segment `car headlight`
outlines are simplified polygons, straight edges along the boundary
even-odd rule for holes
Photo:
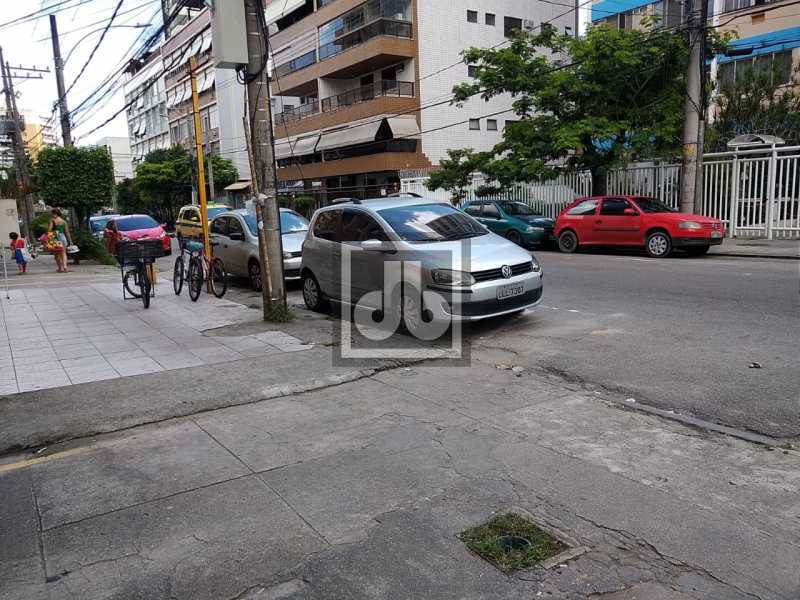
[[[678,226],[680,229],[693,230],[698,230],[702,228],[701,224],[697,222],[693,221],[681,221]]]
[[[456,270],[436,269],[431,272],[431,276],[433,281],[438,284],[456,286],[470,286],[475,283],[475,279],[470,273]]]
[[[121,235],[121,241],[126,241],[124,242],[132,241],[131,238],[128,237],[123,235],[122,237]]]
[[[534,258],[532,258],[532,271],[536,273],[542,272],[541,271],[541,267],[537,260]]]
[[[529,233],[539,232],[543,232],[546,230],[542,227],[534,226],[529,226],[526,228],[526,232]]]
[[[283,257],[284,259],[288,259],[292,258],[292,253],[290,252],[283,252]]]

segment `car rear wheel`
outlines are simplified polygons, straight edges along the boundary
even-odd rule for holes
[[[260,265],[256,260],[251,260],[248,266],[248,276],[251,288],[256,291],[261,291],[262,282]]]
[[[506,238],[513,243],[522,246],[522,240],[521,235],[517,230],[511,230],[506,234]]]
[[[654,258],[663,258],[670,255],[672,248],[672,244],[670,236],[665,232],[661,231],[657,231],[650,234],[647,239],[646,248],[648,255]]]
[[[558,243],[559,250],[564,253],[572,253],[576,251],[578,247],[578,239],[576,234],[570,230],[566,230],[559,234]]]
[[[317,312],[321,312],[326,308],[326,303],[320,287],[316,279],[312,273],[307,272],[302,275],[302,287],[304,303],[308,309]]]

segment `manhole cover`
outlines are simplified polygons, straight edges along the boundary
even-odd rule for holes
[[[460,536],[470,550],[505,572],[509,572],[530,567],[556,555],[567,549],[566,544],[525,517],[514,513],[507,513],[496,516],[484,524],[464,531]]]

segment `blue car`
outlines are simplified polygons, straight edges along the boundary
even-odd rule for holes
[[[121,216],[116,214],[107,214],[109,215],[94,216],[89,218],[90,229],[93,236],[99,239],[103,239],[104,231],[109,220]]]
[[[536,247],[553,240],[554,220],[537,213],[526,204],[521,202],[502,200],[477,200],[465,204],[461,207],[463,211],[475,218],[493,232],[523,247]]]

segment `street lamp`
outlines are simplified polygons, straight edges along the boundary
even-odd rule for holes
[[[76,42],[62,61],[62,65],[65,65],[78,45],[95,33],[106,30],[106,27],[101,27],[87,33]],[[152,23],[144,23],[146,24],[124,25],[112,25],[107,29],[115,28],[125,28],[140,29],[150,27]]]

